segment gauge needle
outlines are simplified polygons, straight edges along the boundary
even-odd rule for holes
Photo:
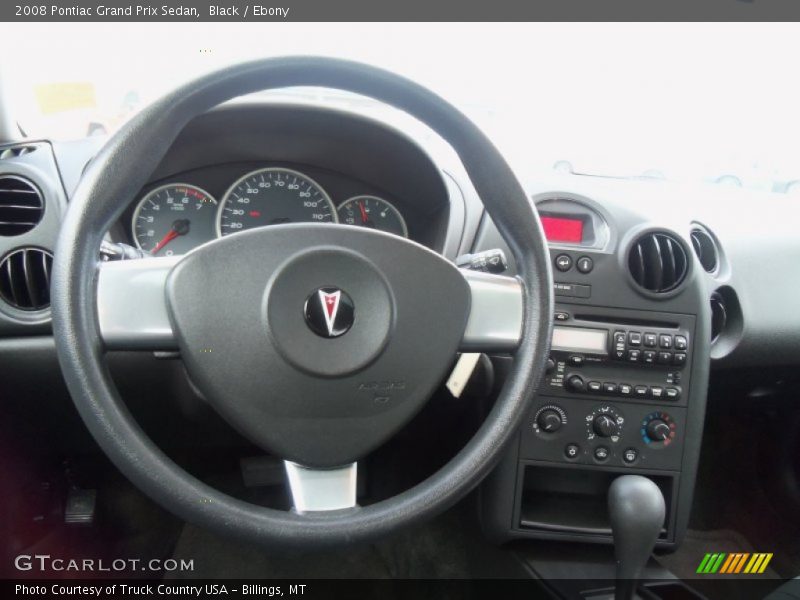
[[[367,224],[369,220],[368,217],[363,201],[359,201],[358,203],[360,210],[362,222],[363,224]]]
[[[185,235],[189,232],[190,226],[190,221],[186,219],[181,219],[174,221],[169,231],[156,245],[152,251],[153,255],[159,251],[178,236]]]

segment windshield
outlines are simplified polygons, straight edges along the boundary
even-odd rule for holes
[[[516,167],[526,173],[555,169],[582,174],[627,177],[655,177],[678,181],[703,181],[793,193],[800,178],[800,155],[795,145],[800,136],[800,88],[786,58],[800,55],[800,39],[788,24],[436,24],[316,24],[298,23],[129,24],[71,25],[6,25],[3,46],[21,50],[2,54],[2,75],[7,78],[19,124],[29,136],[62,139],[110,133],[144,105],[171,88],[206,71],[238,61],[267,56],[309,54],[347,58],[375,64],[414,79],[457,105],[482,127]],[[51,52],[23,51],[33,40],[46,41]],[[302,97],[308,90],[288,92]]]

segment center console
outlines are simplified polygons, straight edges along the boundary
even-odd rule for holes
[[[607,503],[609,486],[621,474],[643,474],[656,484],[665,498],[666,515],[656,544],[669,548],[680,541],[688,521],[702,433],[709,362],[709,334],[703,288],[694,276],[692,249],[680,232],[651,225],[633,214],[602,207],[585,198],[537,198],[550,248],[555,283],[552,343],[545,374],[515,445],[480,490],[482,521],[487,534],[499,542],[517,538],[539,538],[571,541],[612,542]],[[482,229],[477,249],[504,246],[489,222]],[[500,381],[512,358],[492,358]]]

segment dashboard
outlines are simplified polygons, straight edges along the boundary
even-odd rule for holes
[[[703,431],[710,369],[800,364],[800,273],[797,201],[771,194],[727,188],[556,174],[538,175],[523,183],[542,220],[554,274],[555,330],[545,376],[517,442],[481,490],[484,527],[494,539],[535,538],[610,541],[610,530],[604,516],[607,488],[618,473],[645,473],[658,484],[667,500],[668,514],[658,542],[664,547],[678,543],[687,525]],[[343,227],[369,227],[411,239],[454,261],[461,255],[500,249],[509,260],[506,275],[515,276],[514,256],[491,221],[457,156],[391,113],[364,114],[321,106],[246,102],[228,104],[190,122],[141,190],[131,190],[120,219],[107,235],[110,240],[134,245],[156,256],[181,255],[215,239],[252,228],[296,222],[340,223]],[[34,381],[60,377],[52,345],[46,291],[59,225],[76,184],[102,140],[88,140],[67,144],[42,141],[2,149],[0,156],[0,206],[7,230],[0,233],[0,358],[9,387],[35,369]],[[500,381],[509,356],[494,356],[494,368]],[[185,373],[162,367],[163,380],[185,380]]]

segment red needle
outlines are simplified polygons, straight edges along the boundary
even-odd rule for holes
[[[361,214],[362,221],[365,225],[368,221],[368,215],[367,215],[363,201],[358,202]]]
[[[154,254],[156,253],[179,235],[179,234],[175,229],[171,229],[156,245],[151,252]]]

